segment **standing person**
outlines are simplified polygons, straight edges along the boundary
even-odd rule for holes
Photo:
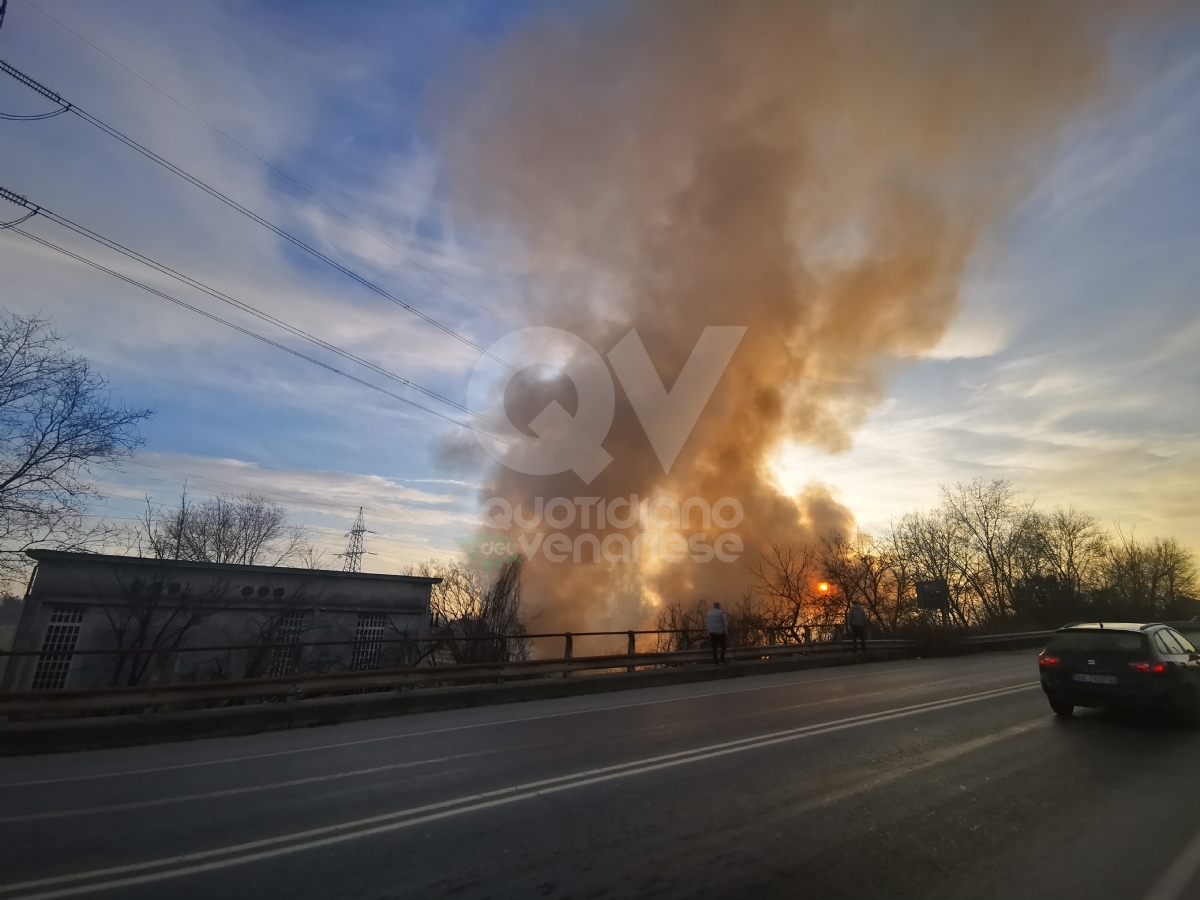
[[[860,642],[865,655],[866,650],[866,631],[868,618],[866,611],[859,601],[854,600],[848,612],[846,621],[852,632],[852,654],[856,650]]]
[[[721,608],[720,603],[714,603],[712,609],[706,613],[706,627],[713,656],[713,664],[718,665],[725,662],[727,643],[728,622],[725,614]]]

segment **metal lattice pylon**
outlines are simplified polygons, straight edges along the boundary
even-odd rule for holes
[[[365,555],[364,536],[367,532],[364,521],[363,508],[360,507],[358,515],[351,530],[347,534],[350,540],[346,551],[341,555],[344,560],[344,572],[361,572],[362,557]]]

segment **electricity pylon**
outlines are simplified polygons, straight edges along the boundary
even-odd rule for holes
[[[364,536],[366,532],[362,507],[361,508],[351,530],[346,535],[350,540],[346,551],[341,555],[344,560],[344,572],[361,572],[362,557],[365,553]]]

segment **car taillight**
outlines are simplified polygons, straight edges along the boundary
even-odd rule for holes
[[[1044,667],[1051,667],[1059,665],[1061,661],[1059,658],[1052,656],[1043,654],[1039,656],[1039,666]]]
[[[1138,671],[1157,674],[1163,674],[1171,669],[1170,663],[1158,661],[1141,661],[1130,663],[1130,668]]]

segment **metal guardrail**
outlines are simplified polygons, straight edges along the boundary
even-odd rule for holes
[[[686,645],[693,640],[702,643],[706,633],[700,629],[635,629],[631,630],[537,633],[464,635],[446,634],[431,637],[349,638],[337,640],[300,640],[281,642],[273,641],[249,644],[205,645],[162,647],[87,649],[69,651],[72,657],[100,656],[105,657],[122,656],[127,658],[151,655],[174,655],[194,653],[231,652],[259,652],[277,649],[298,650],[313,647],[354,646],[365,644],[382,647],[398,645],[411,647],[465,644],[496,643],[557,639],[564,641],[564,656],[570,657],[575,639],[599,637],[625,638],[635,647],[637,637],[671,635],[680,637]],[[805,637],[805,643],[828,643],[811,640],[812,633],[832,632],[842,627],[835,624],[816,623],[791,627],[772,627],[757,629],[771,640],[784,639],[783,643]],[[0,649],[0,657],[39,657],[49,654],[45,649],[15,651]]]
[[[201,705],[234,704],[249,701],[291,701],[318,696],[458,684],[571,675],[591,671],[633,671],[637,669],[698,664],[712,661],[710,649],[583,657],[308,675],[237,681],[112,688],[82,691],[29,692],[0,692],[0,716],[19,716],[122,711],[141,712]],[[729,648],[727,659],[738,661],[849,652],[848,641],[834,644],[794,644]],[[916,642],[903,640],[871,640],[870,648],[879,651],[913,650]]]
[[[572,657],[568,640],[565,658],[302,675],[232,681],[120,687],[94,690],[40,692],[24,691],[0,693],[0,716],[16,718],[133,712],[243,704],[247,702],[284,702],[316,697],[474,683],[571,676],[583,672],[632,672],[638,669],[701,664],[712,661],[709,649]],[[734,647],[728,650],[727,659],[740,661],[851,652],[850,640]],[[963,647],[1029,646],[1054,634],[1053,630],[959,637],[953,642]],[[868,648],[878,651],[915,651],[919,645],[916,640],[869,640]],[[618,636],[629,632],[595,633]]]
[[[1047,630],[1043,631],[1036,631],[1005,634],[981,635],[968,636],[958,639],[961,643],[967,646],[985,646],[993,644],[1013,643],[1027,641],[1035,641],[1047,639],[1054,634],[1056,630]]]

